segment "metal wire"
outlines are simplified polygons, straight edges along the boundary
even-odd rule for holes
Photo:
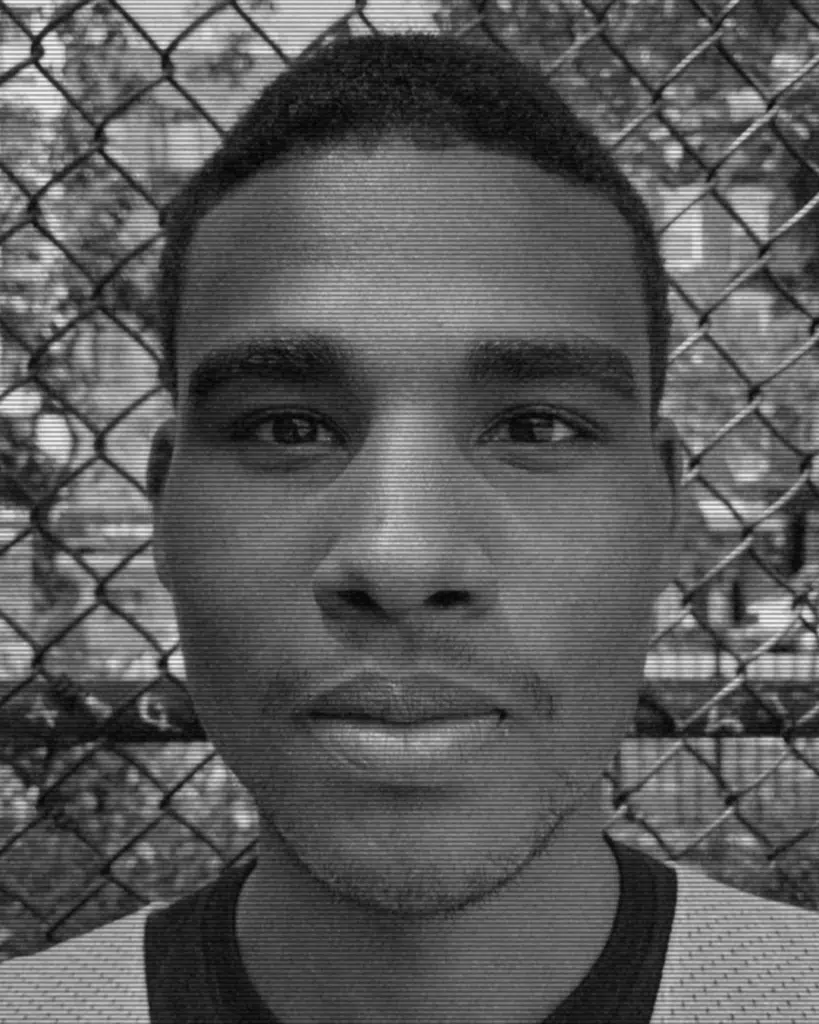
[[[66,3],[0,2],[0,739],[5,780],[0,807],[0,909],[16,953],[84,930],[152,898],[183,890],[253,849],[253,814],[247,795],[213,755],[186,692],[172,608],[152,569],[150,516],[143,483],[148,437],[170,402],[155,382],[159,343],[151,299],[160,244],[159,212],[262,84],[299,53],[346,33],[379,31],[386,6],[359,0],[297,45],[279,39],[275,6],[266,0],[164,5],[165,34],[148,29],[147,4],[84,0]],[[773,865],[816,833],[817,794],[811,738],[819,735],[816,616],[819,561],[816,452],[819,448],[819,16],[813,3],[754,0],[578,0],[473,2],[453,0],[439,7],[428,27],[467,37],[477,33],[537,64],[613,149],[655,212],[673,282],[674,337],[664,407],[686,439],[686,552],[678,579],[658,610],[635,727],[605,776],[613,820],[653,838],[664,855],[679,858],[731,824]],[[70,835],[74,872],[52,904],[30,883],[31,849],[63,849]],[[208,852],[195,871],[162,888],[153,881],[162,841],[178,856],[180,838]],[[694,793],[698,802],[664,831],[646,807]],[[790,800],[792,827],[765,831],[757,820]],[[776,623],[764,625],[776,593],[782,595]],[[44,876],[55,873],[51,853],[41,856]]]

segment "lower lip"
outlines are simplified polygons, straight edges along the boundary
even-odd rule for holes
[[[314,735],[333,753],[360,769],[391,775],[457,767],[474,758],[498,733],[502,717],[499,713],[447,718],[406,725],[373,720],[325,716],[310,716],[309,723]]]

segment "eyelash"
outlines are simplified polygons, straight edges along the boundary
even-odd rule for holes
[[[560,447],[571,446],[596,440],[599,435],[592,427],[573,417],[558,414],[542,407],[528,407],[512,410],[490,427],[490,431],[500,424],[521,419],[541,419],[557,421],[580,435],[578,439],[545,444],[549,447]],[[294,409],[283,409],[241,420],[233,427],[233,440],[249,440],[254,432],[259,426],[277,419],[300,420],[316,424],[328,424],[326,419],[305,411]],[[310,442],[289,445],[276,444],[276,446],[289,449],[309,447]],[[525,442],[509,442],[513,444],[523,444],[528,447],[541,446],[537,441],[532,445]]]

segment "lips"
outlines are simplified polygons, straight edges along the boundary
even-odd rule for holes
[[[367,719],[406,725],[449,719],[500,713],[505,718],[505,712],[495,697],[447,677],[429,674],[390,676],[377,672],[365,671],[348,678],[319,697],[306,707],[305,714],[316,717]]]

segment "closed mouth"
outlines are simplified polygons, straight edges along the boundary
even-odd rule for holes
[[[475,717],[484,717],[490,714],[498,715],[501,721],[506,717],[506,713],[497,708],[494,712],[464,713],[443,712],[439,714],[430,714],[425,716],[405,717],[395,717],[377,716],[355,711],[321,712],[313,712],[310,717],[319,718],[329,718],[365,722],[374,722],[391,725],[417,725],[458,720]]]
[[[504,716],[501,708],[490,695],[490,687],[479,690],[474,686],[441,675],[418,673],[412,675],[392,676],[368,669],[348,678],[311,701],[304,710],[307,715],[334,719],[408,726],[441,722],[463,722],[468,719],[485,719],[489,716]]]

